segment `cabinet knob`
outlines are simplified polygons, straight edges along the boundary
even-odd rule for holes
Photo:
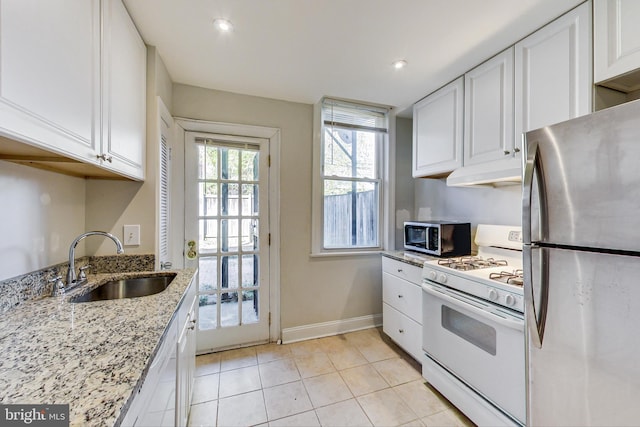
[[[504,154],[507,155],[509,155],[511,152],[508,150],[504,150]]]
[[[517,153],[521,151],[518,147],[515,147],[514,150],[515,153]]]
[[[399,269],[401,268],[397,269],[398,274],[399,273],[403,272],[403,269]]]
[[[404,333],[404,330],[403,329],[399,329],[398,332],[400,333]]]
[[[403,298],[403,295],[402,294],[398,294],[398,298]]]

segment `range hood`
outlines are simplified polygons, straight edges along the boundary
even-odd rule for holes
[[[507,159],[503,159],[466,166],[454,170],[446,179],[447,186],[474,186],[478,185],[487,186],[493,186],[516,185],[521,183],[522,179],[522,160],[519,158],[511,158]]]

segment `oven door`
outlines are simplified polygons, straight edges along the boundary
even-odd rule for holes
[[[477,298],[425,280],[423,284],[423,348],[428,357],[459,379],[495,406],[523,423],[525,419],[525,372],[524,349],[524,325],[523,316],[519,314]]]

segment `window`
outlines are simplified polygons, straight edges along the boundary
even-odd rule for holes
[[[382,203],[383,147],[387,137],[388,110],[386,109],[324,98],[320,105],[320,127],[316,165],[319,177],[315,186],[315,202],[320,212],[314,212],[316,216],[314,240],[314,252],[322,252],[379,250],[382,246],[382,232],[383,214]]]

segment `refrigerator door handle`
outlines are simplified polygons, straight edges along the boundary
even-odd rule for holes
[[[531,203],[534,171],[537,163],[537,141],[528,142],[525,135],[524,139],[524,143],[526,147],[526,156],[524,162],[523,185],[523,217],[522,221],[523,235],[523,244],[531,244],[531,222],[532,218],[531,211]]]
[[[548,302],[548,267],[547,252],[544,248],[528,245],[523,245],[524,290],[525,310],[525,319],[527,334],[530,338],[531,343],[538,348],[542,348],[546,322]],[[536,277],[540,283],[538,296],[534,287],[533,262],[533,250],[540,251],[539,266],[535,269]],[[535,298],[539,297],[537,304]]]

